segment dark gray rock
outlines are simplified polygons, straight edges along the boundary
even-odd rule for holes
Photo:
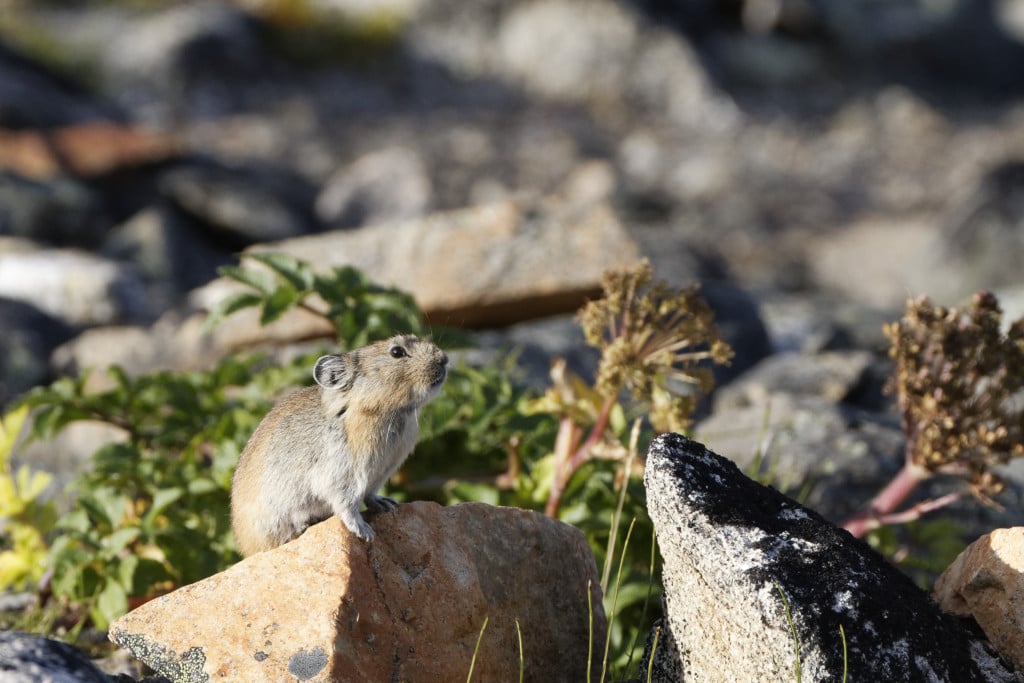
[[[266,73],[267,58],[258,24],[251,15],[224,2],[206,2],[166,7],[156,12],[136,13],[120,17],[116,23],[117,29],[102,46],[103,52],[101,59],[107,88],[119,103],[146,116],[174,116],[185,108],[196,109],[207,115],[223,113],[231,108],[231,94],[223,86],[228,82],[255,78]]]
[[[705,680],[792,680],[799,665],[802,681],[835,681],[847,670],[850,680],[881,681],[1024,681],[993,655],[980,635],[958,619],[941,613],[925,593],[868,547],[792,500],[743,476],[732,462],[677,434],[658,436],[649,449],[645,475],[648,503],[664,563],[663,576],[667,609],[665,628],[670,629],[676,647],[657,650],[652,679],[656,681]]]
[[[52,127],[115,116],[114,108],[90,95],[85,88],[68,78],[56,74],[39,63],[19,53],[4,43],[0,43],[0,126],[13,128]]]
[[[108,683],[111,679],[92,663],[85,654],[72,646],[62,642],[24,633],[9,631],[0,631],[0,678],[6,683]]]
[[[101,197],[81,183],[70,178],[55,178],[48,180],[37,180],[25,178],[15,173],[0,171],[0,235],[22,237],[59,246],[94,247],[102,240],[109,225]]]
[[[60,320],[45,313],[28,303],[0,297],[0,348],[0,408],[14,397],[49,378],[49,356],[54,349],[71,338],[74,333],[73,328]]]
[[[294,172],[264,164],[233,167],[213,162],[182,165],[163,174],[159,180],[160,192],[179,208],[208,227],[210,238],[230,248],[240,249],[255,243],[281,240],[304,235],[318,227],[313,212],[315,188]]]
[[[102,253],[110,258],[131,263],[145,281],[147,301],[158,311],[164,311],[179,303],[189,291],[214,279],[217,275],[217,268],[234,261],[234,254],[228,248],[219,248],[202,237],[201,226],[174,206],[158,205],[144,209],[113,229],[103,244]]]

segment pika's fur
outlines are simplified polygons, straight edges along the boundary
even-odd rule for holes
[[[371,510],[390,510],[398,503],[375,494],[409,456],[418,438],[418,410],[438,394],[447,374],[447,357],[435,344],[404,334],[341,354],[319,357],[312,372],[318,386],[304,388],[285,397],[261,421],[242,453],[233,479],[231,503],[232,524],[239,548],[245,556],[281,545],[299,535],[309,526],[335,514],[359,538],[370,542],[374,532],[358,512],[362,502]]]

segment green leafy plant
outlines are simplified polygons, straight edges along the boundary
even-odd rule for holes
[[[1015,321],[1004,335],[1002,328],[1002,312],[996,298],[988,292],[976,293],[968,310],[933,306],[925,297],[909,301],[903,319],[885,327],[897,368],[889,388],[896,393],[906,440],[904,465],[891,481],[872,499],[866,512],[846,522],[844,527],[858,537],[883,525],[909,522],[970,494],[987,503],[1002,490],[1003,484],[992,468],[1024,454],[1024,417],[1020,405],[1024,383],[1024,318]],[[953,493],[898,510],[922,481],[937,475],[954,475],[965,480],[965,486]]]
[[[0,538],[0,585],[22,589],[39,583],[45,573],[47,550],[46,535],[53,529],[57,516],[53,502],[44,502],[39,498],[53,478],[47,473],[31,471],[27,465],[22,465],[15,474],[9,460],[28,412],[27,408],[18,408],[0,418],[0,520],[2,524]]]

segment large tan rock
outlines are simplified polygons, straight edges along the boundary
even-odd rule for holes
[[[352,231],[337,231],[258,245],[252,251],[285,253],[311,263],[316,272],[329,272],[334,266],[355,266],[377,283],[400,288],[412,294],[431,322],[464,327],[498,326],[578,309],[588,297],[599,296],[601,276],[606,269],[635,264],[640,253],[607,201],[581,202],[551,198],[540,201],[508,201],[437,214],[408,222],[368,226]],[[323,321],[301,311],[291,312],[267,328],[259,327],[257,311],[250,309],[236,314],[217,332],[219,345],[240,347],[268,340],[281,341],[314,337],[326,333]],[[192,301],[207,309],[238,287],[222,278],[197,291]]]
[[[581,531],[531,511],[469,503],[450,507],[416,501],[370,520],[377,537],[370,545],[357,540],[334,517],[309,529],[299,538],[272,551],[256,554],[223,572],[144,605],[112,624],[109,637],[173,681],[223,680],[240,681],[401,681],[430,683],[466,680],[481,626],[490,617],[476,659],[473,681],[516,681],[519,676],[519,651],[515,620],[521,625],[526,681],[585,681],[590,629],[587,588],[593,593],[595,653],[604,639],[605,622],[594,559]]]
[[[934,597],[944,611],[963,616],[973,616],[998,652],[1013,663],[1018,670],[1024,672],[1024,526],[996,530],[974,542],[957,557],[936,582]]]

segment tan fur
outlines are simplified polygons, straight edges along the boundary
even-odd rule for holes
[[[241,454],[232,485],[232,524],[239,548],[245,556],[275,547],[299,535],[305,528],[335,513],[357,537],[370,541],[374,532],[358,513],[361,502],[376,510],[392,509],[395,501],[375,495],[411,452],[418,435],[418,410],[438,393],[446,375],[447,356],[432,343],[407,334],[369,345],[339,356],[325,356],[318,360],[313,373],[319,385],[298,390],[281,400],[260,423]],[[406,354],[397,358],[391,354],[397,346]]]

